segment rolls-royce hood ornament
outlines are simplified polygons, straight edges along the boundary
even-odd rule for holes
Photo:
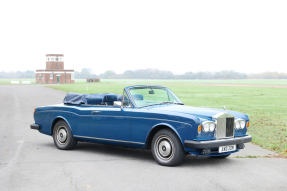
[[[226,108],[225,106],[224,106],[223,105],[224,113]]]

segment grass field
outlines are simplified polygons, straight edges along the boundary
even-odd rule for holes
[[[242,87],[206,86],[202,86],[194,85],[189,82],[161,80],[144,81],[136,80],[103,80],[99,83],[86,83],[83,81],[78,81],[74,84],[65,84],[53,86],[47,86],[52,88],[68,92],[87,93],[106,93],[111,92],[121,94],[124,87],[131,85],[142,84],[155,84],[168,86],[181,100],[181,101],[187,105],[198,107],[213,108],[221,108],[225,105],[227,109],[246,113],[250,118],[250,127],[248,131],[253,137],[253,143],[257,144],[265,148],[276,152],[287,157],[287,88],[247,87]],[[270,82],[266,82],[266,84],[273,84]],[[277,83],[281,81],[276,81]]]

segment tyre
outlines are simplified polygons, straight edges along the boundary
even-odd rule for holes
[[[226,158],[231,155],[229,153],[228,155],[224,155],[216,156],[211,156],[211,158],[225,159]]]
[[[58,149],[65,150],[69,150],[74,149],[77,143],[77,141],[73,138],[71,130],[69,126],[64,120],[60,120],[55,124],[53,132],[53,139],[55,144]]]
[[[152,140],[151,151],[152,149],[152,154],[157,163],[164,166],[175,166],[181,163],[183,160],[185,156],[185,152],[184,150],[181,142],[175,133],[170,130],[166,129],[162,129],[155,134]]]

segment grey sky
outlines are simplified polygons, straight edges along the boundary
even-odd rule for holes
[[[92,68],[97,75],[109,69],[119,73],[129,70],[148,68],[155,68],[172,71],[176,74],[181,74],[187,71],[205,71],[234,70],[241,72],[252,73],[270,71],[287,72],[287,1],[229,1],[141,1],[59,1],[27,1],[0,1],[0,8],[0,71],[21,70],[33,70],[45,68],[45,54],[61,53],[65,55],[65,65],[67,69],[79,70],[85,67]]]

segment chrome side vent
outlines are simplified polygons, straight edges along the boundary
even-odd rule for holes
[[[217,139],[230,137],[234,137],[234,123],[235,117],[233,115],[226,113],[223,112],[218,114],[214,116],[213,115],[213,120],[216,120],[217,122],[216,129],[216,133],[215,135]]]

